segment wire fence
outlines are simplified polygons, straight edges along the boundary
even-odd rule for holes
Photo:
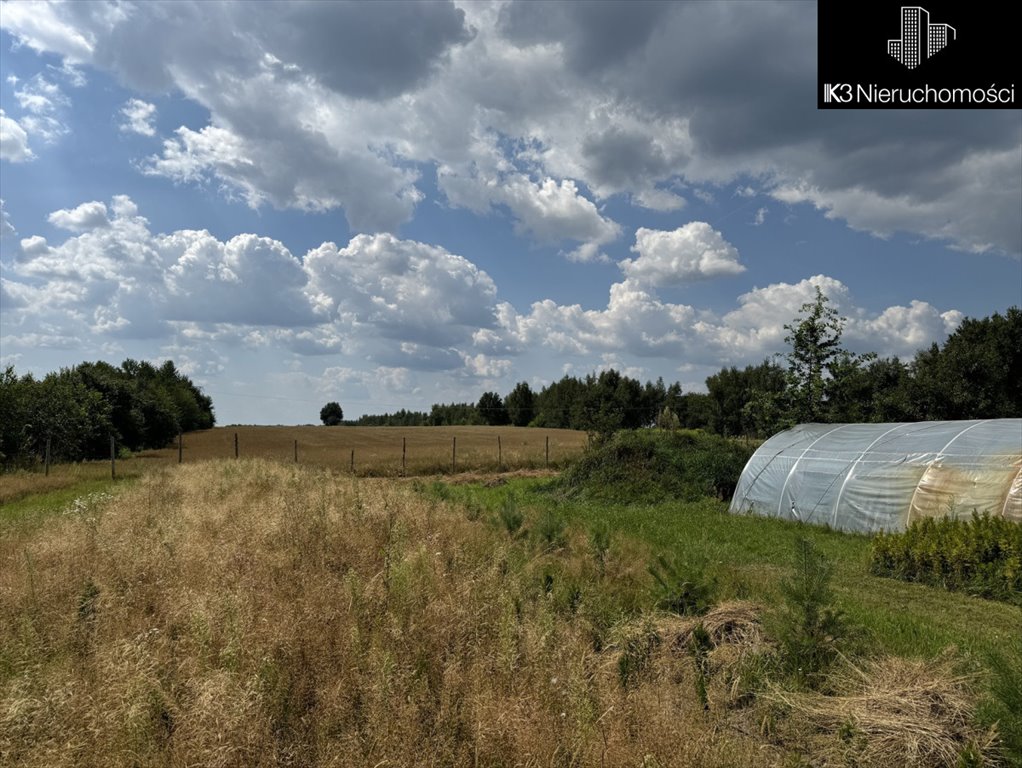
[[[585,449],[589,439],[584,432],[507,427],[316,427],[224,427],[178,435],[171,445],[159,450],[128,451],[110,435],[109,460],[84,462],[90,466],[90,475],[99,476],[99,467],[107,461],[110,478],[136,474],[144,469],[209,460],[257,458],[325,467],[359,476],[391,476],[562,468]],[[52,468],[67,470],[68,464],[53,464],[51,446],[48,439],[40,462],[30,469],[49,476]]]

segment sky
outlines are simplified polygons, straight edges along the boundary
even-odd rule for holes
[[[843,340],[850,350],[910,359],[919,348],[942,342],[963,322],[1022,304],[1022,112],[1015,110],[816,110],[816,4],[805,0],[647,3],[321,2],[7,2],[0,3],[0,364],[38,375],[87,360],[171,359],[212,397],[219,423],[314,424],[324,402],[338,400],[349,417],[508,393],[519,380],[537,388],[560,378],[613,368],[641,380],[681,381],[684,391],[705,391],[705,378],[725,366],[755,364],[785,351],[785,328],[819,287],[847,320]]]

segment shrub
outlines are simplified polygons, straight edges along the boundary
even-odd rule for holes
[[[783,668],[800,683],[813,687],[819,683],[830,664],[838,657],[839,647],[847,632],[842,613],[831,605],[833,598],[830,588],[832,566],[822,553],[807,539],[800,539],[796,545],[793,575],[781,581],[780,586],[784,601],[784,609],[778,634]]]
[[[655,503],[670,497],[693,501],[708,496],[726,499],[732,495],[743,468],[751,453],[751,449],[732,440],[695,431],[632,430],[619,432],[605,442],[590,449],[565,472],[559,484],[568,497],[625,503]]]
[[[991,671],[989,695],[980,707],[979,718],[981,723],[995,725],[1000,739],[1000,749],[1007,765],[1022,768],[1022,634],[1008,639],[1004,647],[986,654]]]
[[[870,570],[873,574],[936,586],[977,596],[1022,605],[1022,526],[1002,518],[974,513],[970,519],[927,518],[914,522],[902,533],[881,534],[874,538]]]
[[[508,495],[505,499],[499,511],[499,518],[510,536],[516,537],[525,519],[523,512],[519,508],[517,498],[513,495]]]
[[[711,606],[714,584],[706,579],[701,569],[686,565],[673,564],[662,555],[647,569],[653,577],[656,585],[657,598],[656,607],[681,615],[698,615],[703,613]]]

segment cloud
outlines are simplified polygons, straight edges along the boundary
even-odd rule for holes
[[[595,205],[582,195],[576,184],[570,179],[564,179],[559,183],[550,177],[535,183],[523,174],[511,174],[504,177],[464,176],[448,171],[438,175],[438,184],[452,203],[482,212],[494,205],[505,205],[515,218],[515,230],[548,245],[573,240],[582,243],[566,255],[573,261],[591,261],[601,257],[601,248],[619,237],[622,230],[617,223],[601,215]]]
[[[360,337],[366,335],[396,342],[416,345],[403,350],[391,344],[391,353],[399,360],[407,356],[421,361],[429,349],[442,350],[441,357],[448,362],[452,360],[446,350],[453,345],[468,343],[477,330],[496,326],[494,310],[496,287],[488,275],[466,259],[439,247],[380,234],[355,236],[344,249],[329,242],[309,252],[304,259],[305,269],[310,277],[308,292],[319,311]]]
[[[480,353],[475,355],[463,354],[465,369],[468,375],[477,378],[489,380],[499,380],[513,372],[513,364],[511,360],[495,358]]]
[[[558,242],[564,240],[575,240],[583,243],[567,255],[571,260],[588,261],[598,257],[600,248],[620,236],[620,226],[600,215],[593,203],[582,196],[574,182],[565,178],[559,185],[554,179],[547,178],[542,183],[536,184],[520,177],[504,187],[500,200],[509,206],[518,219],[518,227],[542,242]]]
[[[292,62],[304,73],[331,90],[359,98],[377,99],[393,97],[417,88],[435,72],[452,46],[463,44],[471,40],[471,31],[465,26],[465,13],[449,1],[425,3],[408,0],[384,3],[287,3],[262,8],[254,5],[255,14],[247,30],[259,37],[268,50],[283,61]]]
[[[911,357],[917,350],[927,347],[936,340],[941,341],[956,330],[965,316],[955,309],[941,313],[927,302],[913,300],[908,307],[902,306],[889,307],[876,317],[859,319],[850,323],[847,332],[848,340],[857,342],[860,347],[883,349],[884,354]]]
[[[686,353],[687,340],[683,330],[694,322],[697,314],[693,307],[665,303],[630,279],[611,285],[607,307],[603,310],[586,310],[578,305],[559,305],[551,299],[533,303],[528,314],[514,318],[514,327],[520,343],[526,348],[544,347],[560,355],[587,356],[594,353],[623,352],[639,356],[679,356]]]
[[[384,157],[368,148],[340,150],[329,142],[324,133],[297,126],[283,126],[281,138],[273,141],[251,140],[228,128],[208,126],[197,132],[182,126],[176,130],[176,138],[165,140],[162,154],[151,156],[143,166],[145,174],[169,177],[179,183],[191,183],[214,179],[241,196],[253,209],[267,203],[279,208],[319,211],[343,208],[350,225],[356,229],[367,231],[393,230],[411,217],[415,204],[423,197],[413,184],[418,175],[414,170],[393,167]]]
[[[540,239],[561,223],[579,245],[572,257],[593,259],[612,238],[612,223],[595,205],[617,194],[652,210],[678,210],[684,199],[671,190],[754,180],[756,188],[780,200],[810,203],[856,228],[881,236],[907,231],[968,251],[1022,252],[1017,213],[1022,206],[1018,116],[1009,110],[987,112],[902,110],[831,114],[814,109],[816,9],[781,1],[714,3],[605,2],[519,3],[500,5],[435,3],[141,4],[135,6],[6,4],[3,25],[20,43],[113,73],[125,85],[146,92],[178,91],[210,111],[208,126],[184,126],[145,167],[182,183],[212,181],[250,204],[309,210],[343,210],[354,229],[394,232],[411,217],[423,193],[418,187],[421,169],[436,167],[450,204],[478,210],[507,205],[524,235]],[[18,121],[31,138],[46,125],[29,126]]]
[[[52,143],[68,132],[68,127],[60,120],[60,113],[71,103],[57,85],[44,78],[41,74],[37,74],[14,91],[14,95],[24,113],[20,119],[20,123],[24,130],[34,137],[39,137],[43,142]]]
[[[71,210],[63,209],[50,213],[47,220],[53,225],[72,232],[82,232],[99,227],[109,226],[106,204],[98,201],[83,203]]]
[[[814,300],[817,286],[830,300],[830,305],[848,320],[843,339],[847,346],[858,352],[874,351],[883,356],[911,357],[918,349],[944,341],[962,319],[957,309],[941,312],[926,302],[912,301],[910,307],[892,306],[875,315],[854,304],[846,285],[826,275],[817,275],[795,283],[776,283],[739,295],[736,308],[720,315],[688,305],[667,303],[629,279],[611,286],[607,308],[587,310],[577,305],[561,305],[549,300],[534,303],[527,314],[502,317],[501,324],[525,349],[546,348],[559,356],[587,359],[596,356],[673,359],[713,370],[722,366],[758,363],[765,357],[786,351],[784,325],[794,322],[801,306]]]
[[[22,254],[12,268],[15,275],[38,286],[39,304],[26,310],[31,315],[44,305],[52,322],[62,321],[81,334],[130,338],[164,338],[175,332],[173,323],[251,325],[294,327],[318,322],[304,289],[309,279],[301,264],[277,241],[243,233],[223,243],[205,231],[181,230],[165,235],[154,235],[132,200],[125,196],[115,196],[108,206],[96,200],[50,214],[50,222],[77,234],[54,246],[37,236],[22,240]]]
[[[1016,147],[1000,151],[972,152],[949,165],[936,164],[923,175],[927,184],[914,189],[908,188],[901,182],[892,183],[891,188],[882,192],[859,185],[841,189],[827,189],[805,180],[778,185],[770,192],[776,199],[789,204],[808,203],[825,212],[828,218],[842,218],[853,227],[885,238],[902,231],[918,232],[929,238],[948,242],[960,250],[979,253],[996,250],[1017,254],[1022,252],[1022,237],[1017,210],[1011,209],[1022,197],[1022,174],[1019,167],[1020,149]]]
[[[640,228],[636,231],[636,241],[631,250],[639,256],[633,260],[625,260],[619,265],[626,276],[635,280],[647,281],[652,285],[663,286],[722,276],[740,274],[746,270],[739,262],[738,250],[706,222],[694,221],[672,231],[665,231]]]
[[[17,231],[10,219],[10,215],[6,209],[6,205],[4,200],[0,197],[0,242],[3,246],[3,251],[0,251],[0,257],[7,256],[7,248],[13,245],[16,241]]]
[[[150,137],[154,136],[156,132],[153,122],[156,116],[156,105],[132,97],[123,105],[120,111],[123,121],[120,126],[121,132],[128,132]]]
[[[304,292],[308,278],[299,261],[278,241],[245,233],[222,243],[206,231],[181,230],[155,239],[154,245],[164,266],[163,282],[166,289],[166,308],[163,315],[168,319],[202,323],[221,323],[289,327],[315,324],[316,317]]]
[[[96,200],[50,214],[50,222],[75,234],[52,246],[40,236],[24,237],[12,252],[10,281],[5,284],[5,297],[16,297],[24,318],[40,317],[45,306],[47,322],[73,333],[130,338],[181,337],[232,344],[279,344],[302,355],[349,353],[366,355],[389,367],[447,370],[465,368],[466,354],[474,357],[476,370],[496,365],[493,355],[509,348],[499,343],[498,313],[496,287],[490,277],[467,259],[439,247],[382,234],[356,236],[343,248],[327,242],[298,259],[280,241],[245,232],[223,242],[205,230],[182,230],[155,235],[131,199],[120,194],[107,205]],[[17,234],[4,212],[4,244],[17,241]],[[491,332],[495,344],[476,348],[476,334]]]
[[[0,160],[17,163],[32,161],[35,157],[28,144],[28,132],[15,120],[7,116],[4,111],[0,109]]]
[[[4,4],[3,28],[15,35],[20,42],[41,53],[57,53],[74,63],[88,61],[94,49],[83,33],[76,28],[81,20],[76,18],[60,17],[69,10],[46,4]]]
[[[700,260],[673,262],[658,247],[675,246],[676,231],[649,231],[666,242],[638,249],[646,279],[628,277],[610,286],[605,306],[592,308],[542,299],[521,312],[499,298],[492,278],[467,258],[438,246],[383,234],[354,236],[343,248],[328,242],[296,258],[281,241],[247,232],[223,241],[203,229],[153,233],[130,197],[116,196],[106,204],[94,201],[53,213],[72,233],[62,242],[48,243],[40,236],[22,237],[18,258],[4,262],[0,287],[6,355],[30,349],[84,349],[82,339],[100,354],[138,344],[214,372],[231,357],[272,356],[302,369],[306,361],[325,360],[329,367],[351,371],[350,383],[366,387],[366,398],[375,399],[377,389],[420,392],[419,376],[439,387],[434,393],[473,393],[481,380],[496,388],[529,374],[530,365],[587,370],[595,364],[641,374],[684,370],[691,380],[724,366],[754,363],[785,350],[785,328],[820,287],[847,321],[843,341],[852,350],[909,357],[918,349],[943,340],[961,323],[962,313],[917,300],[872,312],[858,305],[845,284],[825,274],[794,282],[777,282],[745,292],[724,312],[665,300],[655,292],[656,285],[689,273]],[[691,231],[726,244],[707,224]],[[4,242],[18,237],[5,217]]]

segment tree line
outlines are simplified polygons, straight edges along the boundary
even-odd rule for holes
[[[785,326],[787,350],[754,366],[726,367],[706,379],[706,393],[683,392],[678,381],[666,386],[662,379],[644,384],[613,369],[580,377],[566,376],[535,391],[523,380],[503,397],[498,392],[484,392],[476,403],[434,404],[429,412],[402,410],[339,423],[362,426],[436,426],[505,425],[576,429],[603,436],[620,429],[655,426],[700,429],[726,436],[766,437],[798,423],[891,422],[1022,417],[1022,311],[1017,306],[983,319],[966,318],[942,345],[934,344],[917,352],[911,361],[848,352],[841,343],[845,322],[818,288],[815,300],[803,305],[791,323]]]
[[[158,367],[148,362],[127,359],[118,368],[106,362],[87,362],[51,373],[38,380],[30,373],[19,377],[12,365],[0,372],[0,465],[7,467],[29,464],[43,458],[48,440],[52,459],[56,461],[76,461],[108,456],[110,435],[114,437],[118,446],[132,451],[166,447],[179,432],[210,428],[216,423],[212,400],[169,360]]]

